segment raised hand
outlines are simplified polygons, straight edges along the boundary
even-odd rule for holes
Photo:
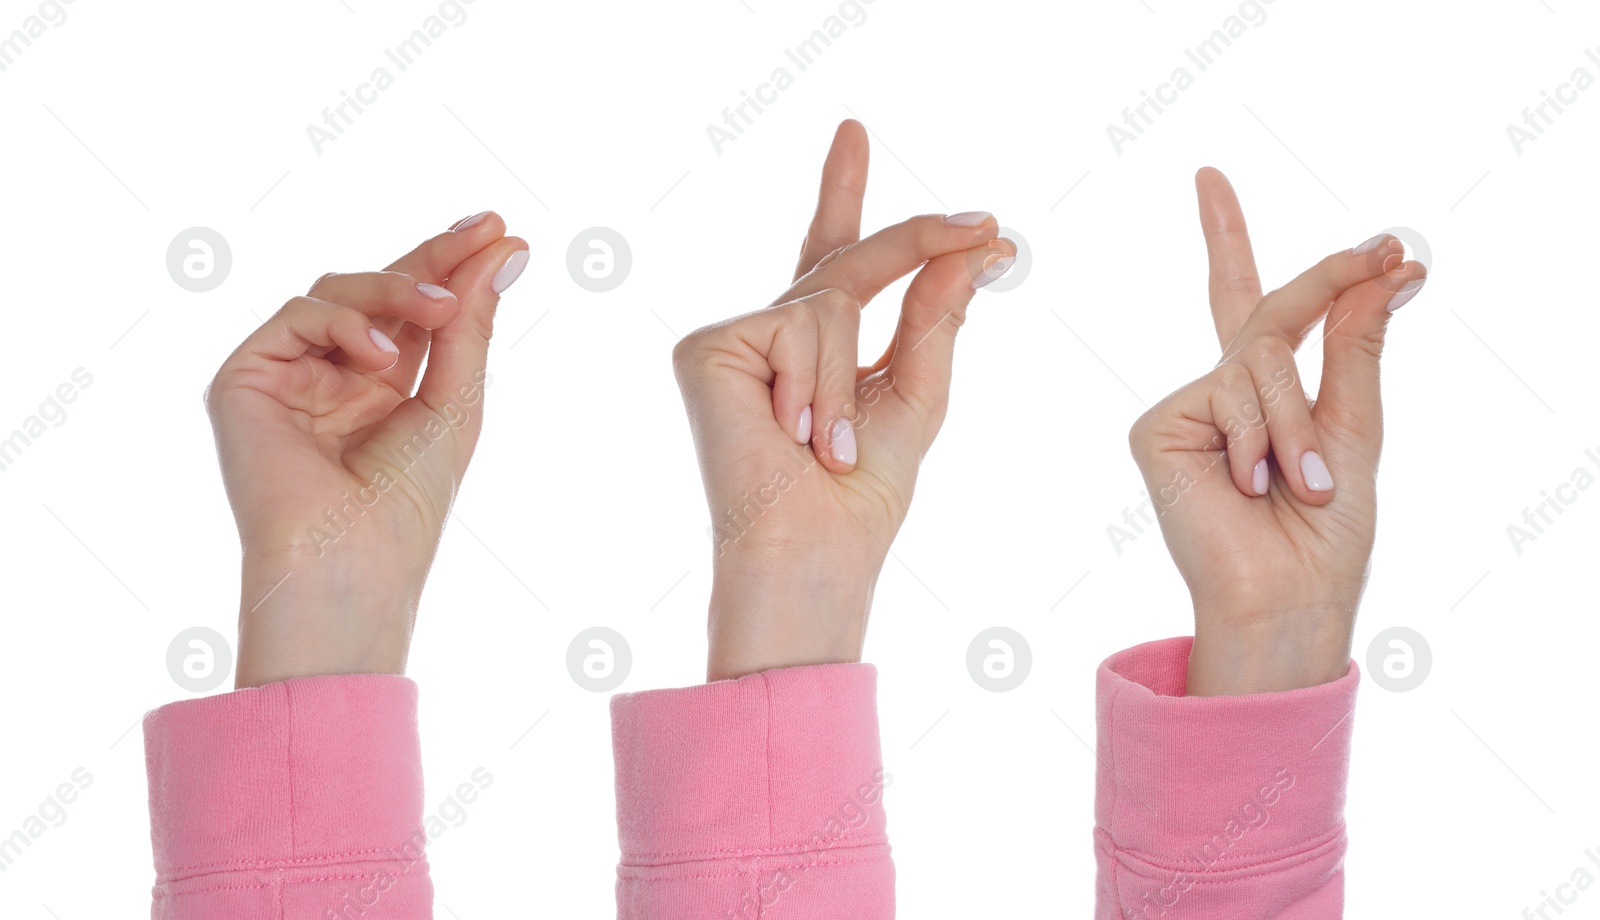
[[[237,686],[246,687],[297,676],[403,671],[419,597],[448,512],[481,430],[487,352],[498,296],[515,280],[527,261],[527,245],[505,232],[499,216],[486,213],[466,219],[399,259],[383,272],[324,275],[305,296],[291,299],[238,347],[217,372],[207,397],[224,478],[244,549]]]
[[[918,216],[860,240],[860,218],[867,173],[867,138],[860,124],[848,120],[839,127],[824,167],[817,211],[807,234],[794,282],[766,308],[698,330],[682,340],[674,352],[674,366],[693,430],[714,528],[715,575],[710,615],[709,678],[722,679],[778,667],[859,660],[875,580],[908,509],[920,461],[939,431],[947,408],[955,335],[976,289],[1004,274],[1016,257],[1015,244],[997,237],[998,225],[988,213]],[[888,284],[921,266],[905,295],[896,334],[882,357],[868,367],[857,366],[860,310]]]
[[[1197,625],[1187,680],[1190,695],[1244,694],[1315,686],[1346,674],[1356,609],[1365,583],[1375,526],[1376,475],[1383,434],[1378,365],[1389,320],[1425,283],[1425,266],[1404,260],[1401,241],[1385,234],[1328,257],[1287,285],[1263,297],[1242,212],[1232,187],[1220,172],[1205,168],[1196,177],[1201,219],[1210,259],[1210,300],[1222,358],[1215,368],[1142,415],[1130,431],[1131,446],[1158,510],[1164,538],[1191,592]],[[1293,354],[1320,322],[1325,355],[1316,404],[1308,400]]]

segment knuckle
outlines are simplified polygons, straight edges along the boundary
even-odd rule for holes
[[[1293,347],[1286,341],[1274,335],[1264,335],[1250,343],[1246,351],[1247,363],[1257,376],[1263,378],[1276,376],[1282,369],[1295,367],[1295,356]]]
[[[707,354],[715,350],[719,337],[726,335],[726,330],[740,320],[736,318],[712,323],[694,330],[676,342],[672,351],[672,361],[675,369],[680,375],[684,370],[702,366]]]
[[[808,328],[815,329],[817,318],[813,305],[805,299],[800,299],[782,304],[776,308],[779,314],[782,327],[786,330],[799,332]]]
[[[1128,440],[1130,452],[1135,459],[1143,458],[1152,439],[1159,406],[1146,411],[1138,416],[1130,427],[1128,434]]]
[[[859,318],[860,306],[856,299],[846,291],[838,288],[827,288],[808,298],[817,313],[833,322],[842,321],[854,321]]]
[[[1256,363],[1281,363],[1285,361],[1293,362],[1294,350],[1290,343],[1278,335],[1268,333],[1260,335],[1249,343],[1245,349],[1246,354]]]
[[[814,349],[819,339],[822,319],[813,303],[801,299],[790,305],[791,316],[786,319],[785,328],[793,335],[805,341],[810,349]]]
[[[1350,253],[1346,249],[1328,255],[1321,260],[1316,267],[1316,275],[1319,280],[1329,284],[1338,283],[1347,273],[1351,265]]]
[[[1246,367],[1238,363],[1224,364],[1213,372],[1215,377],[1215,397],[1212,402],[1217,416],[1215,424],[1229,440],[1247,437],[1250,431],[1264,420],[1263,409],[1258,401],[1255,389],[1254,377]]]
[[[814,268],[819,267],[836,257],[839,252],[851,243],[847,240],[808,235],[803,244],[802,251],[823,253]]]
[[[1211,374],[1216,388],[1223,393],[1232,394],[1240,391],[1253,392],[1253,378],[1248,368],[1242,363],[1235,361],[1219,365]]]
[[[671,358],[673,366],[679,374],[691,364],[697,360],[697,350],[695,341],[704,331],[698,330],[678,340],[672,349]]]
[[[904,314],[922,319],[921,325],[928,331],[944,326],[950,326],[950,335],[955,335],[967,320],[970,300],[958,299],[947,306],[934,297],[930,297],[926,291],[916,292],[908,291],[903,310]]]
[[[475,334],[485,342],[491,341],[494,333],[494,322],[497,312],[497,306],[491,302],[482,309],[470,312],[470,321]]]
[[[855,244],[846,244],[830,250],[817,261],[816,265],[812,269],[812,273],[829,265],[838,259]]]
[[[1340,338],[1351,348],[1371,361],[1378,361],[1381,357],[1384,348],[1387,318],[1383,324],[1374,326],[1358,333],[1340,333]]]
[[[219,384],[226,370],[226,365],[223,366],[206,386],[202,396],[202,402],[212,423],[215,424],[219,416],[218,396]]]
[[[1222,292],[1233,294],[1240,293],[1254,293],[1259,291],[1261,283],[1259,275],[1251,272],[1239,271],[1219,279],[1219,287]]]

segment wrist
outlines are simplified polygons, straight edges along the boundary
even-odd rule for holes
[[[728,679],[777,668],[860,661],[878,567],[856,566],[839,569],[835,560],[810,555],[762,561],[719,559],[714,576],[708,623],[708,681]]]
[[[1247,695],[1307,688],[1340,679],[1348,672],[1353,616],[1342,609],[1300,608],[1259,617],[1216,617],[1197,609],[1194,645],[1191,649],[1186,694],[1193,696]]]
[[[245,558],[241,582],[238,661],[235,687],[252,687],[296,677],[365,673],[403,674],[421,589],[386,571],[357,571],[341,558],[296,555]]]

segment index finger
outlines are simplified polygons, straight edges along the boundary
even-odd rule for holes
[[[846,120],[839,125],[823,167],[816,210],[803,242],[801,255],[794,276],[796,280],[810,271],[830,252],[859,240],[861,214],[868,173],[869,145],[864,127],[856,120]]]
[[[1275,336],[1298,348],[1314,325],[1327,314],[1337,298],[1350,288],[1401,269],[1404,247],[1400,240],[1389,234],[1381,234],[1352,249],[1331,254],[1281,288],[1274,290],[1262,299],[1236,335],[1235,340],[1224,348],[1224,361],[1261,336]]]
[[[931,259],[947,253],[964,251],[998,238],[998,223],[988,212],[968,212],[953,215],[921,215],[883,229],[863,240],[836,251],[799,279],[773,303],[780,303],[797,299],[831,288],[842,289],[864,305],[889,285]]]
[[[389,265],[386,270],[404,273],[426,283],[443,284],[458,267],[469,258],[504,236],[506,228],[504,221],[491,211],[481,213],[460,221],[452,228],[427,240]]]
[[[1262,297],[1262,291],[1244,216],[1235,191],[1224,174],[1214,168],[1206,167],[1198,171],[1195,178],[1201,225],[1206,244],[1209,263],[1209,294],[1213,319],[1220,346],[1224,349],[1233,341]]]

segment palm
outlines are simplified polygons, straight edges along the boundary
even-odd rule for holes
[[[1362,584],[1375,533],[1375,478],[1359,464],[1347,461],[1348,452],[1325,428],[1322,440],[1340,486],[1332,501],[1318,508],[1298,498],[1275,469],[1266,496],[1255,498],[1242,494],[1232,481],[1225,456],[1211,447],[1221,432],[1213,426],[1189,422],[1165,449],[1175,472],[1153,496],[1160,499],[1163,532],[1181,573],[1197,603],[1227,609],[1252,609],[1254,592],[1267,585],[1274,586],[1276,602],[1292,609],[1335,608],[1353,612]]]
[[[425,242],[380,273],[324,275],[310,292],[365,306],[374,316],[360,316],[344,304],[297,298],[264,325],[225,362],[211,388],[210,401],[225,481],[242,536],[256,551],[323,556],[332,543],[393,557],[388,548],[411,547],[399,561],[426,564],[436,544],[456,485],[468,462],[481,423],[480,402],[488,328],[497,294],[490,288],[492,275],[523,243],[502,235],[496,216],[469,233],[446,232]],[[341,311],[387,336],[399,351],[384,368],[333,343],[322,326]],[[446,297],[418,293],[419,279],[437,292],[449,289]],[[306,327],[295,329],[292,310],[299,310]]]
[[[771,371],[763,356],[741,349],[699,355],[727,386],[724,394],[738,402],[722,408],[739,416],[742,424],[719,426],[701,452],[718,555],[735,549],[769,555],[796,545],[849,545],[864,559],[882,560],[909,507],[924,436],[921,424],[892,386],[892,378],[881,372],[866,377],[858,387],[861,401],[857,429],[861,445],[859,463],[847,473],[833,473],[822,464],[809,446],[802,446],[777,425],[768,407],[772,404]]]
[[[241,366],[218,378],[219,440],[230,497],[243,523],[260,521],[297,528],[288,533],[248,535],[320,550],[331,541],[363,547],[386,539],[399,544],[412,526],[442,526],[436,510],[447,504],[455,461],[453,444],[428,442],[428,451],[403,452],[409,438],[401,434],[413,407],[385,381],[308,354],[292,363],[263,362]],[[393,457],[417,456],[417,462],[401,477]],[[385,526],[359,527],[367,509],[375,513]],[[394,486],[381,489],[380,473],[388,471]]]

